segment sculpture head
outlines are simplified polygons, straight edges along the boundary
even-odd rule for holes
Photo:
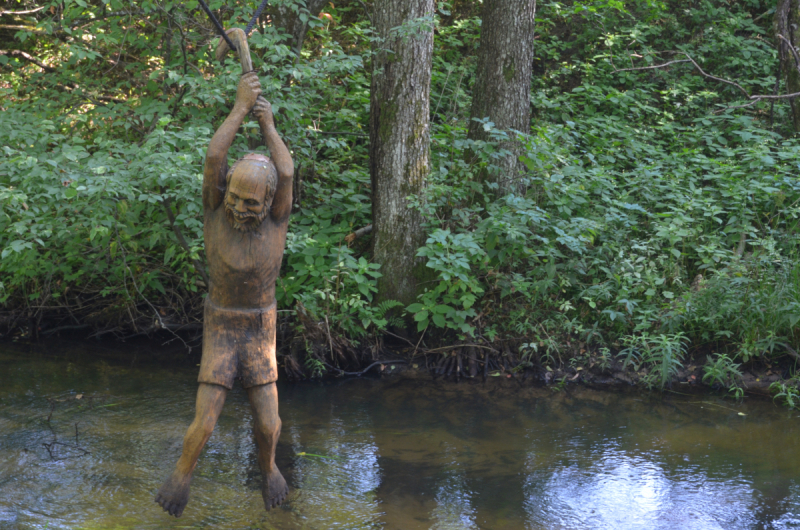
[[[257,228],[269,212],[277,183],[277,173],[274,165],[266,156],[255,154],[249,154],[233,164],[226,176],[227,187],[224,201],[226,218],[234,229],[244,232],[248,232]]]

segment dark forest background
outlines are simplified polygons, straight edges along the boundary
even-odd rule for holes
[[[255,68],[295,162],[295,203],[278,291],[282,364],[291,377],[315,376],[363,367],[387,352],[457,369],[456,373],[546,371],[625,362],[650,386],[663,387],[690,360],[703,359],[707,381],[736,391],[742,364],[800,360],[800,257],[797,252],[800,211],[800,109],[789,95],[800,91],[798,0],[645,0],[636,1],[428,0],[276,0],[270,3],[249,39]],[[215,29],[196,2],[99,0],[0,2],[0,326],[13,338],[74,334],[122,338],[159,333],[197,346],[205,288],[200,189],[205,146],[231,107],[241,69],[232,53],[222,66],[214,61]],[[247,25],[257,1],[209,4],[226,27]],[[245,124],[231,152],[234,158],[262,146],[256,121]],[[789,368],[779,390],[797,395],[793,369]]]

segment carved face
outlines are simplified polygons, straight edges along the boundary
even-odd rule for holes
[[[267,191],[268,185],[265,172],[255,165],[246,163],[236,165],[229,180],[225,197],[225,208],[226,216],[232,227],[240,231],[246,232],[251,231],[258,227],[264,219],[269,211],[270,204],[267,203]],[[272,194],[269,195],[270,203]]]

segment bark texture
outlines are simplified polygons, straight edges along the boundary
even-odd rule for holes
[[[370,129],[370,171],[372,187],[373,227],[373,257],[382,267],[379,282],[379,299],[396,299],[406,304],[414,302],[421,282],[427,278],[424,261],[416,257],[417,251],[425,242],[420,213],[409,208],[406,197],[422,194],[429,171],[429,104],[433,43],[432,17],[434,0],[375,0],[373,22],[380,39],[375,45],[371,94]]]
[[[272,8],[271,13],[275,26],[282,29],[287,33],[291,35],[291,40],[290,45],[295,55],[299,55],[308,29],[308,22],[303,22],[300,17],[300,14],[306,14],[310,17],[318,17],[324,7],[329,0],[295,0],[278,4]],[[292,9],[293,5],[297,9]]]
[[[512,129],[523,132],[529,132],[531,119],[530,100],[531,80],[534,45],[534,20],[536,0],[484,0],[476,79],[474,85],[468,137],[477,140],[485,140],[488,136],[482,125],[474,120],[488,118],[497,129],[505,130]],[[514,154],[500,161],[500,171],[487,173],[486,177],[498,183],[502,192],[518,190],[520,167],[518,160],[519,146],[515,141],[509,141],[503,146]]]
[[[800,0],[778,0],[775,14],[774,25],[775,37],[779,47],[780,66],[786,86],[786,93],[800,92],[800,66],[794,54],[787,43],[778,37],[779,34],[791,42],[796,51],[800,45]],[[794,131],[800,132],[800,102],[796,99],[790,99]]]

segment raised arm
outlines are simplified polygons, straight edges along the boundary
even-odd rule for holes
[[[278,134],[274,124],[273,114],[270,103],[263,97],[259,96],[253,111],[258,120],[266,145],[270,152],[271,159],[277,169],[278,181],[270,212],[272,219],[277,222],[285,221],[291,212],[292,198],[292,180],[294,168],[292,159],[289,151]]]
[[[209,145],[205,162],[202,194],[204,208],[214,210],[221,204],[224,198],[226,183],[225,177],[228,169],[227,154],[236,133],[248,112],[252,109],[261,92],[259,79],[254,72],[243,74],[239,83],[234,107],[229,115],[214,135]]]

